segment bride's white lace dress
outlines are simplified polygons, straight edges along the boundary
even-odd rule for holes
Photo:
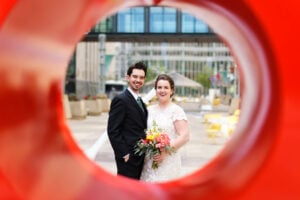
[[[181,161],[180,150],[175,151],[177,152],[168,156],[159,164],[157,169],[152,169],[152,160],[148,157],[145,158],[145,162],[143,170],[141,176],[141,181],[152,182],[161,182],[168,181],[172,179],[175,179],[179,177],[181,172]],[[184,112],[182,108],[175,104],[171,103],[163,110],[157,105],[153,105],[148,107],[148,113],[149,111],[148,120],[148,128],[152,128],[153,120],[155,120],[159,128],[163,129],[168,133],[171,140],[177,137],[178,135],[173,124],[174,121],[179,120],[183,120],[181,119],[187,120],[186,114]]]

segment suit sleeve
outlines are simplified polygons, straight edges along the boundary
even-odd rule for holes
[[[119,98],[114,98],[112,101],[110,110],[109,114],[108,125],[107,130],[109,139],[113,149],[117,157],[122,157],[129,153],[129,149],[122,134],[122,127],[126,112],[126,106],[124,101],[123,101]]]

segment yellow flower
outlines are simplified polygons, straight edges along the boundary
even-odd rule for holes
[[[153,134],[154,138],[156,138],[161,134],[158,132],[154,132]]]
[[[152,134],[148,134],[146,137],[147,140],[154,140],[154,136]]]

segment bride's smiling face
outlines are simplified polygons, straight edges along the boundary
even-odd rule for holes
[[[160,102],[169,102],[173,93],[173,88],[172,90],[170,84],[168,80],[159,80],[157,83],[156,90],[156,94]]]

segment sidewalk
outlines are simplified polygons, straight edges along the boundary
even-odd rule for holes
[[[108,113],[103,113],[99,116],[89,116],[85,119],[81,120],[68,120],[68,123],[73,134],[74,139],[78,142],[78,144],[88,156],[97,163],[101,167],[107,171],[111,173],[116,174],[116,168],[114,160],[113,152],[107,137],[106,131],[106,127],[107,123]],[[226,138],[218,138],[218,144],[211,143],[205,133],[205,129],[202,117],[200,114],[191,113],[187,113],[188,118],[189,122],[190,132],[190,140],[185,146],[182,150],[182,168],[183,166],[182,176],[193,172],[200,168],[210,161],[222,148],[226,142]]]

